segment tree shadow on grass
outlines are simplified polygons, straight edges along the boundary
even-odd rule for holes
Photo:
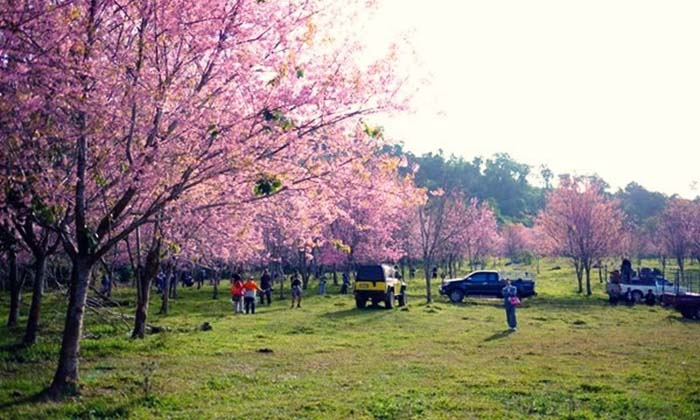
[[[109,418],[128,418],[132,410],[137,406],[149,406],[149,401],[143,398],[141,398],[113,406],[101,407],[89,407],[82,413],[78,415],[81,418]],[[67,395],[60,397],[50,397],[45,389],[39,393],[33,395],[21,397],[9,402],[0,404],[0,413],[12,408],[32,404],[52,402],[59,402],[74,397],[74,395]]]
[[[32,395],[28,396],[14,397],[17,399],[0,404],[0,413],[10,408],[27,404],[32,404],[40,402],[47,401],[43,390],[42,392]]]
[[[501,339],[507,337],[515,332],[512,330],[503,330],[505,331],[498,332],[484,339],[484,342],[487,342]]]
[[[675,312],[675,311],[665,317],[670,322],[675,322],[683,324],[688,324],[692,325],[693,324],[700,325],[700,320],[685,318],[679,313],[681,312]],[[674,310],[671,307],[670,310]]]
[[[23,344],[14,342],[16,343],[11,343],[0,345],[0,352],[5,352],[12,353],[20,351],[25,349],[26,347],[27,346]]]
[[[526,309],[529,307],[549,308],[564,309],[576,309],[584,307],[597,306],[597,307],[610,306],[607,299],[596,296],[588,296],[569,295],[567,296],[540,296],[523,299],[523,308]]]

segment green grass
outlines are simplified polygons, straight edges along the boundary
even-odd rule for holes
[[[596,279],[592,298],[575,294],[575,278],[564,260],[559,260],[560,270],[551,270],[554,262],[544,263],[537,279],[538,297],[527,299],[518,311],[519,331],[507,335],[503,308],[496,299],[468,299],[462,304],[450,304],[434,290],[435,303],[425,305],[423,281],[412,280],[408,310],[355,309],[352,295],[319,296],[309,289],[300,309],[288,309],[289,301],[274,301],[271,307],[262,307],[255,316],[233,315],[227,297],[212,301],[211,290],[183,290],[168,316],[156,316],[159,301],[152,300],[150,323],[170,328],[167,332],[132,341],[124,324],[109,324],[88,311],[85,330],[91,338],[83,340],[81,366],[82,395],[56,404],[32,400],[50,381],[55,365],[64,308],[59,295],[48,294],[40,343],[29,350],[11,346],[21,338],[22,329],[0,329],[0,418],[322,418],[563,418],[700,418],[700,322],[683,320],[678,313],[657,307],[609,307],[604,299],[603,286]],[[133,300],[133,290],[119,290],[120,298]],[[205,321],[212,325],[212,331],[199,331],[198,326]],[[1,316],[6,318],[7,296],[3,295]]]

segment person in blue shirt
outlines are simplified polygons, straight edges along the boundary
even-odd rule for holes
[[[516,305],[512,302],[511,298],[516,297],[517,300],[517,288],[511,284],[510,280],[506,280],[506,286],[502,290],[502,292],[506,316],[507,323],[510,331],[516,331],[517,327],[516,310]]]

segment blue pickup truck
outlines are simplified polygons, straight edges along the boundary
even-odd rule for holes
[[[499,272],[495,271],[480,270],[472,272],[463,278],[448,279],[443,281],[439,290],[441,295],[445,295],[453,302],[457,303],[462,301],[465,296],[479,296],[502,297],[502,290],[506,284],[506,280],[500,276]],[[511,279],[511,284],[516,287],[518,296],[522,298],[536,295],[534,281],[520,278]]]

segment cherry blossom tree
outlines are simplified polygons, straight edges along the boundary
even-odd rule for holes
[[[528,228],[521,224],[510,224],[502,226],[501,233],[503,240],[503,254],[512,260],[519,258],[526,252],[530,252],[529,239],[529,232]]]
[[[481,261],[490,254],[495,252],[502,247],[502,240],[499,234],[494,214],[491,208],[488,204],[474,199],[471,199],[462,219],[461,224],[464,228],[463,236],[465,244],[465,254],[471,266],[475,267],[477,261]]]
[[[678,264],[681,280],[685,280],[685,258],[690,256],[693,243],[698,241],[694,237],[694,233],[697,232],[696,223],[697,205],[688,200],[680,198],[673,198],[669,200],[666,208],[660,217],[659,226],[659,234],[661,238],[661,243],[662,251],[667,255],[674,258]]]
[[[609,255],[616,247],[622,233],[623,217],[616,201],[606,198],[603,194],[601,186],[592,179],[562,177],[559,187],[548,194],[545,207],[538,216],[537,224],[548,240],[550,250],[554,255],[567,257],[571,259],[576,270],[579,294],[583,292],[582,279],[585,272],[587,295],[591,295],[590,272],[593,262]]]
[[[692,203],[694,204],[693,221],[693,225],[691,233],[691,242],[692,246],[691,253],[698,261],[700,264],[700,201],[696,200]]]
[[[349,178],[347,188],[338,191],[333,198],[338,209],[338,215],[324,235],[331,239],[332,246],[328,248],[328,256],[336,258],[342,256],[346,257],[345,263],[350,264],[383,261],[396,261],[404,256],[404,251],[397,241],[396,233],[400,228],[401,221],[411,212],[422,198],[422,192],[413,186],[412,173],[402,176],[398,171],[401,159],[378,155],[372,162],[368,161]]]

